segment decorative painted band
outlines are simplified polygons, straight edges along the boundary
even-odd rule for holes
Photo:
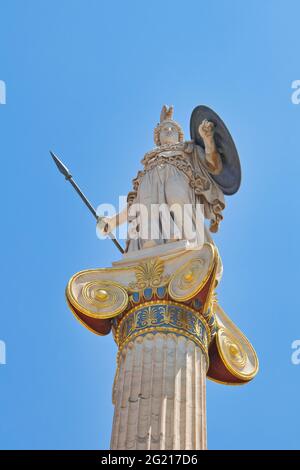
[[[150,302],[139,306],[131,310],[123,317],[115,331],[115,339],[120,351],[130,341],[138,336],[156,332],[171,333],[184,336],[195,342],[207,355],[211,337],[209,328],[204,319],[198,315],[199,313],[184,305],[179,304],[172,302],[162,301],[158,303]]]

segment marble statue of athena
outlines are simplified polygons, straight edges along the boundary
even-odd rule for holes
[[[206,449],[206,378],[228,385],[245,384],[254,378],[258,369],[256,353],[246,337],[229,318],[219,305],[215,291],[222,274],[221,258],[210,234],[218,231],[225,205],[224,197],[237,191],[240,180],[239,160],[233,141],[223,121],[207,106],[198,106],[193,112],[191,120],[191,140],[185,141],[181,126],[173,118],[173,107],[163,106],[160,121],[154,129],[155,148],[145,154],[141,162],[143,166],[133,181],[133,187],[128,195],[125,209],[113,217],[99,219],[98,228],[102,233],[111,233],[119,224],[128,223],[128,233],[124,255],[109,268],[88,269],[75,274],[69,281],[66,292],[68,304],[75,317],[92,332],[103,336],[111,332],[118,347],[117,364],[112,395],[114,410],[111,439],[111,450],[195,450]],[[209,220],[209,229],[205,226],[204,219]]]
[[[173,120],[173,107],[168,108],[163,106],[159,122],[154,131],[154,139],[156,146],[153,150],[147,152],[141,162],[144,167],[137,175],[133,182],[133,190],[128,195],[127,201],[128,205],[123,212],[109,219],[103,219],[107,224],[106,228],[112,231],[115,226],[132,218],[137,221],[134,226],[135,230],[129,231],[129,237],[126,248],[127,252],[139,250],[148,247],[171,242],[180,239],[184,239],[195,242],[199,246],[205,241],[212,241],[204,224],[197,231],[196,214],[196,208],[203,208],[204,216],[210,220],[210,232],[216,232],[222,218],[222,211],[225,206],[223,193],[211,176],[218,174],[222,171],[222,162],[214,141],[214,124],[205,120],[199,125],[199,132],[203,139],[205,145],[204,149],[192,141],[184,141],[184,136],[181,126]],[[191,222],[184,221],[184,216],[191,216]],[[186,206],[185,215],[183,210]]]

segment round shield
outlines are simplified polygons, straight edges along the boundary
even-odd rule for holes
[[[204,143],[198,129],[203,120],[206,119],[214,124],[215,128],[214,136],[217,147],[222,159],[223,167],[221,174],[211,176],[226,195],[231,195],[237,192],[239,188],[241,180],[241,171],[240,162],[237,150],[233,140],[226,126],[219,116],[214,111],[208,107],[203,105],[199,105],[193,110],[190,121],[190,129],[191,137],[195,143],[199,145],[204,149]]]

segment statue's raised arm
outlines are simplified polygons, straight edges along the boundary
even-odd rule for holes
[[[239,156],[234,142],[228,129],[222,120],[213,110],[206,106],[200,105],[193,110],[190,121],[190,129],[191,137],[197,146],[200,156],[205,152],[205,161],[212,165],[211,169],[208,168],[214,180],[225,195],[231,195],[237,192],[240,186],[241,180],[241,170]],[[207,128],[213,132],[213,140],[211,147],[205,134]],[[214,155],[209,155],[211,151]],[[213,167],[217,169],[215,173]]]
[[[196,146],[196,150],[200,159],[207,169],[211,174],[220,174],[223,167],[221,157],[219,153],[215,142],[214,135],[214,124],[206,119],[204,119],[201,123],[198,128],[199,134],[203,140],[204,144],[204,153],[199,145]]]

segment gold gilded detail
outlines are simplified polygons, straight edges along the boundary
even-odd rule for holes
[[[210,254],[207,259],[200,257],[191,259],[177,270],[172,276],[168,288],[169,294],[175,301],[185,301],[194,297],[204,286],[212,272],[213,268],[216,263],[216,252],[212,245],[207,245],[210,250]]]
[[[224,365],[233,375],[241,380],[251,380],[256,374],[258,370],[258,361],[254,350],[246,338],[240,333],[238,337],[234,335],[226,328],[219,328],[216,337],[218,350]]]
[[[159,302],[149,302],[134,308],[125,314],[125,315],[120,321],[115,329],[115,340],[119,348],[131,337],[145,334],[145,331],[154,330],[167,332],[172,331],[179,332],[184,335],[183,331],[187,333],[188,337],[198,344],[202,345],[206,351],[211,340],[210,330],[206,322],[203,317],[199,317],[198,313],[189,307],[173,302],[161,301]]]
[[[163,276],[164,270],[164,264],[162,260],[158,258],[153,258],[155,259],[150,259],[145,262],[133,267],[134,269],[136,278],[136,282],[129,283],[129,289],[134,291],[137,290],[142,290],[146,288],[152,288],[162,286],[168,282],[169,276]]]
[[[259,367],[258,359],[255,351],[249,340],[246,337],[228,317],[218,303],[215,295],[213,295],[212,309],[215,316],[218,329],[216,336],[216,344],[223,363],[229,372],[240,380],[248,381],[254,378],[258,371]]]
[[[109,295],[107,291],[103,289],[97,289],[95,293],[95,296],[97,300],[104,301],[108,299]]]
[[[183,275],[185,276],[183,276],[185,281],[189,283],[193,281],[194,279],[194,274],[192,270],[188,271],[188,272]]]
[[[245,365],[247,360],[247,356],[240,342],[229,333],[230,332],[221,328],[218,334],[219,344],[222,349],[223,356],[225,359],[227,364],[229,364],[233,367],[237,368],[241,371]]]
[[[67,297],[70,303],[72,304],[82,313],[93,318],[104,319],[112,318],[124,311],[128,303],[128,295],[126,289],[117,283],[112,281],[96,280],[84,283],[80,291],[76,291],[76,297],[72,290],[72,285],[69,284],[67,290]]]

